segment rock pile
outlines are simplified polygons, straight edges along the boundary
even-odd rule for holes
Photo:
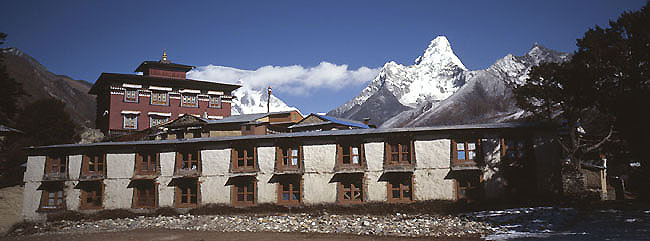
[[[171,217],[166,216],[113,219],[94,221],[60,221],[37,224],[33,227],[35,232],[40,234],[63,233],[81,233],[126,231],[137,229],[176,229],[202,231],[241,232],[297,232],[343,234],[374,235],[404,236],[413,237],[474,237],[483,236],[499,230],[486,223],[453,216],[433,215],[415,215],[398,213],[394,215],[380,216],[356,215],[338,215],[328,214],[317,216],[306,214],[264,215],[182,215]]]

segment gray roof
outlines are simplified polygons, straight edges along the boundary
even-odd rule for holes
[[[234,115],[229,116],[222,119],[216,120],[206,120],[208,124],[234,123],[243,123],[252,122],[258,119],[263,118],[269,115],[278,114],[284,114],[291,113],[291,111],[283,111],[281,112],[259,113],[250,114]]]
[[[360,128],[370,128],[369,126],[361,122],[353,120],[336,117],[324,115],[316,114],[312,113],[307,117],[304,118],[306,119],[310,116],[315,116],[322,120],[323,120],[323,122],[311,123],[300,123],[300,122],[294,125],[287,127],[290,128],[295,128],[315,126],[325,125],[333,123],[348,126]]]
[[[538,128],[551,127],[550,125],[530,122],[513,122],[509,123],[475,124],[469,125],[453,125],[424,127],[402,128],[381,128],[359,129],[321,131],[294,132],[292,133],[283,133],[264,135],[226,136],[185,139],[165,140],[150,140],[122,142],[104,142],[84,144],[63,144],[46,146],[30,147],[29,150],[38,150],[58,148],[67,148],[101,146],[109,147],[122,146],[169,144],[184,144],[199,143],[222,142],[241,140],[268,140],[285,138],[306,137],[328,137],[359,135],[384,134],[399,133],[415,133],[444,131],[461,130],[480,130],[501,129],[524,128]]]

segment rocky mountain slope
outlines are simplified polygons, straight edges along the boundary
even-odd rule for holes
[[[419,106],[395,116],[383,123],[381,127],[407,127],[455,124],[486,123],[506,121],[516,119],[523,115],[523,111],[516,107],[512,94],[514,84],[523,83],[528,77],[528,73],[532,67],[544,62],[560,62],[569,59],[569,54],[548,49],[538,44],[534,44],[530,51],[522,56],[514,56],[510,54],[497,61],[487,69],[474,71],[468,74],[470,77],[464,86],[448,98],[442,101]]]
[[[95,96],[88,94],[91,84],[83,80],[75,80],[67,76],[55,74],[49,71],[35,59],[23,52],[15,48],[7,48],[1,50],[9,75],[21,83],[27,95],[20,98],[19,105],[22,107],[38,99],[52,97],[63,101],[66,105],[66,110],[71,116],[74,121],[83,126],[90,127],[94,126],[96,103]]]
[[[329,115],[358,120],[370,117],[373,123],[382,127],[398,127],[496,122],[516,118],[522,114],[512,100],[512,88],[515,83],[520,83],[526,80],[528,71],[534,66],[547,61],[557,62],[566,60],[570,55],[548,49],[536,43],[525,56],[507,55],[485,70],[468,71],[453,51],[450,44],[444,36],[437,36],[429,45],[422,56],[417,58],[414,65],[404,66],[391,61],[385,64],[376,78],[357,96],[343,105],[329,112]]]
[[[465,80],[470,77],[470,73],[454,53],[446,37],[439,36],[430,42],[423,55],[418,57],[413,65],[403,66],[392,61],[385,64],[376,78],[357,96],[343,105],[329,112],[329,115],[358,120],[369,117],[374,124],[379,124],[403,111],[443,100],[449,97],[465,84]]]

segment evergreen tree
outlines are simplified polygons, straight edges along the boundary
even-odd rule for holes
[[[62,101],[52,98],[48,98],[35,101],[24,108],[23,112],[19,115],[17,127],[25,133],[26,143],[29,146],[35,146],[59,144],[71,143],[75,143],[78,138],[75,134],[77,127],[69,115],[64,109],[65,105]]]
[[[24,95],[24,91],[21,84],[9,76],[4,63],[4,55],[0,53],[0,96],[4,99],[0,103],[0,123],[5,124],[12,124],[14,116],[20,111],[17,104],[19,98]],[[0,32],[0,45],[4,44],[4,42],[7,36],[5,33]]]

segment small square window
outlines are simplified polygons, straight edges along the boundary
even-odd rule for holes
[[[126,114],[124,115],[123,116],[123,128],[126,129],[138,129],[138,124],[137,126],[138,120],[138,115]]]
[[[124,102],[138,102],[138,90],[134,89],[125,89],[124,98]]]

